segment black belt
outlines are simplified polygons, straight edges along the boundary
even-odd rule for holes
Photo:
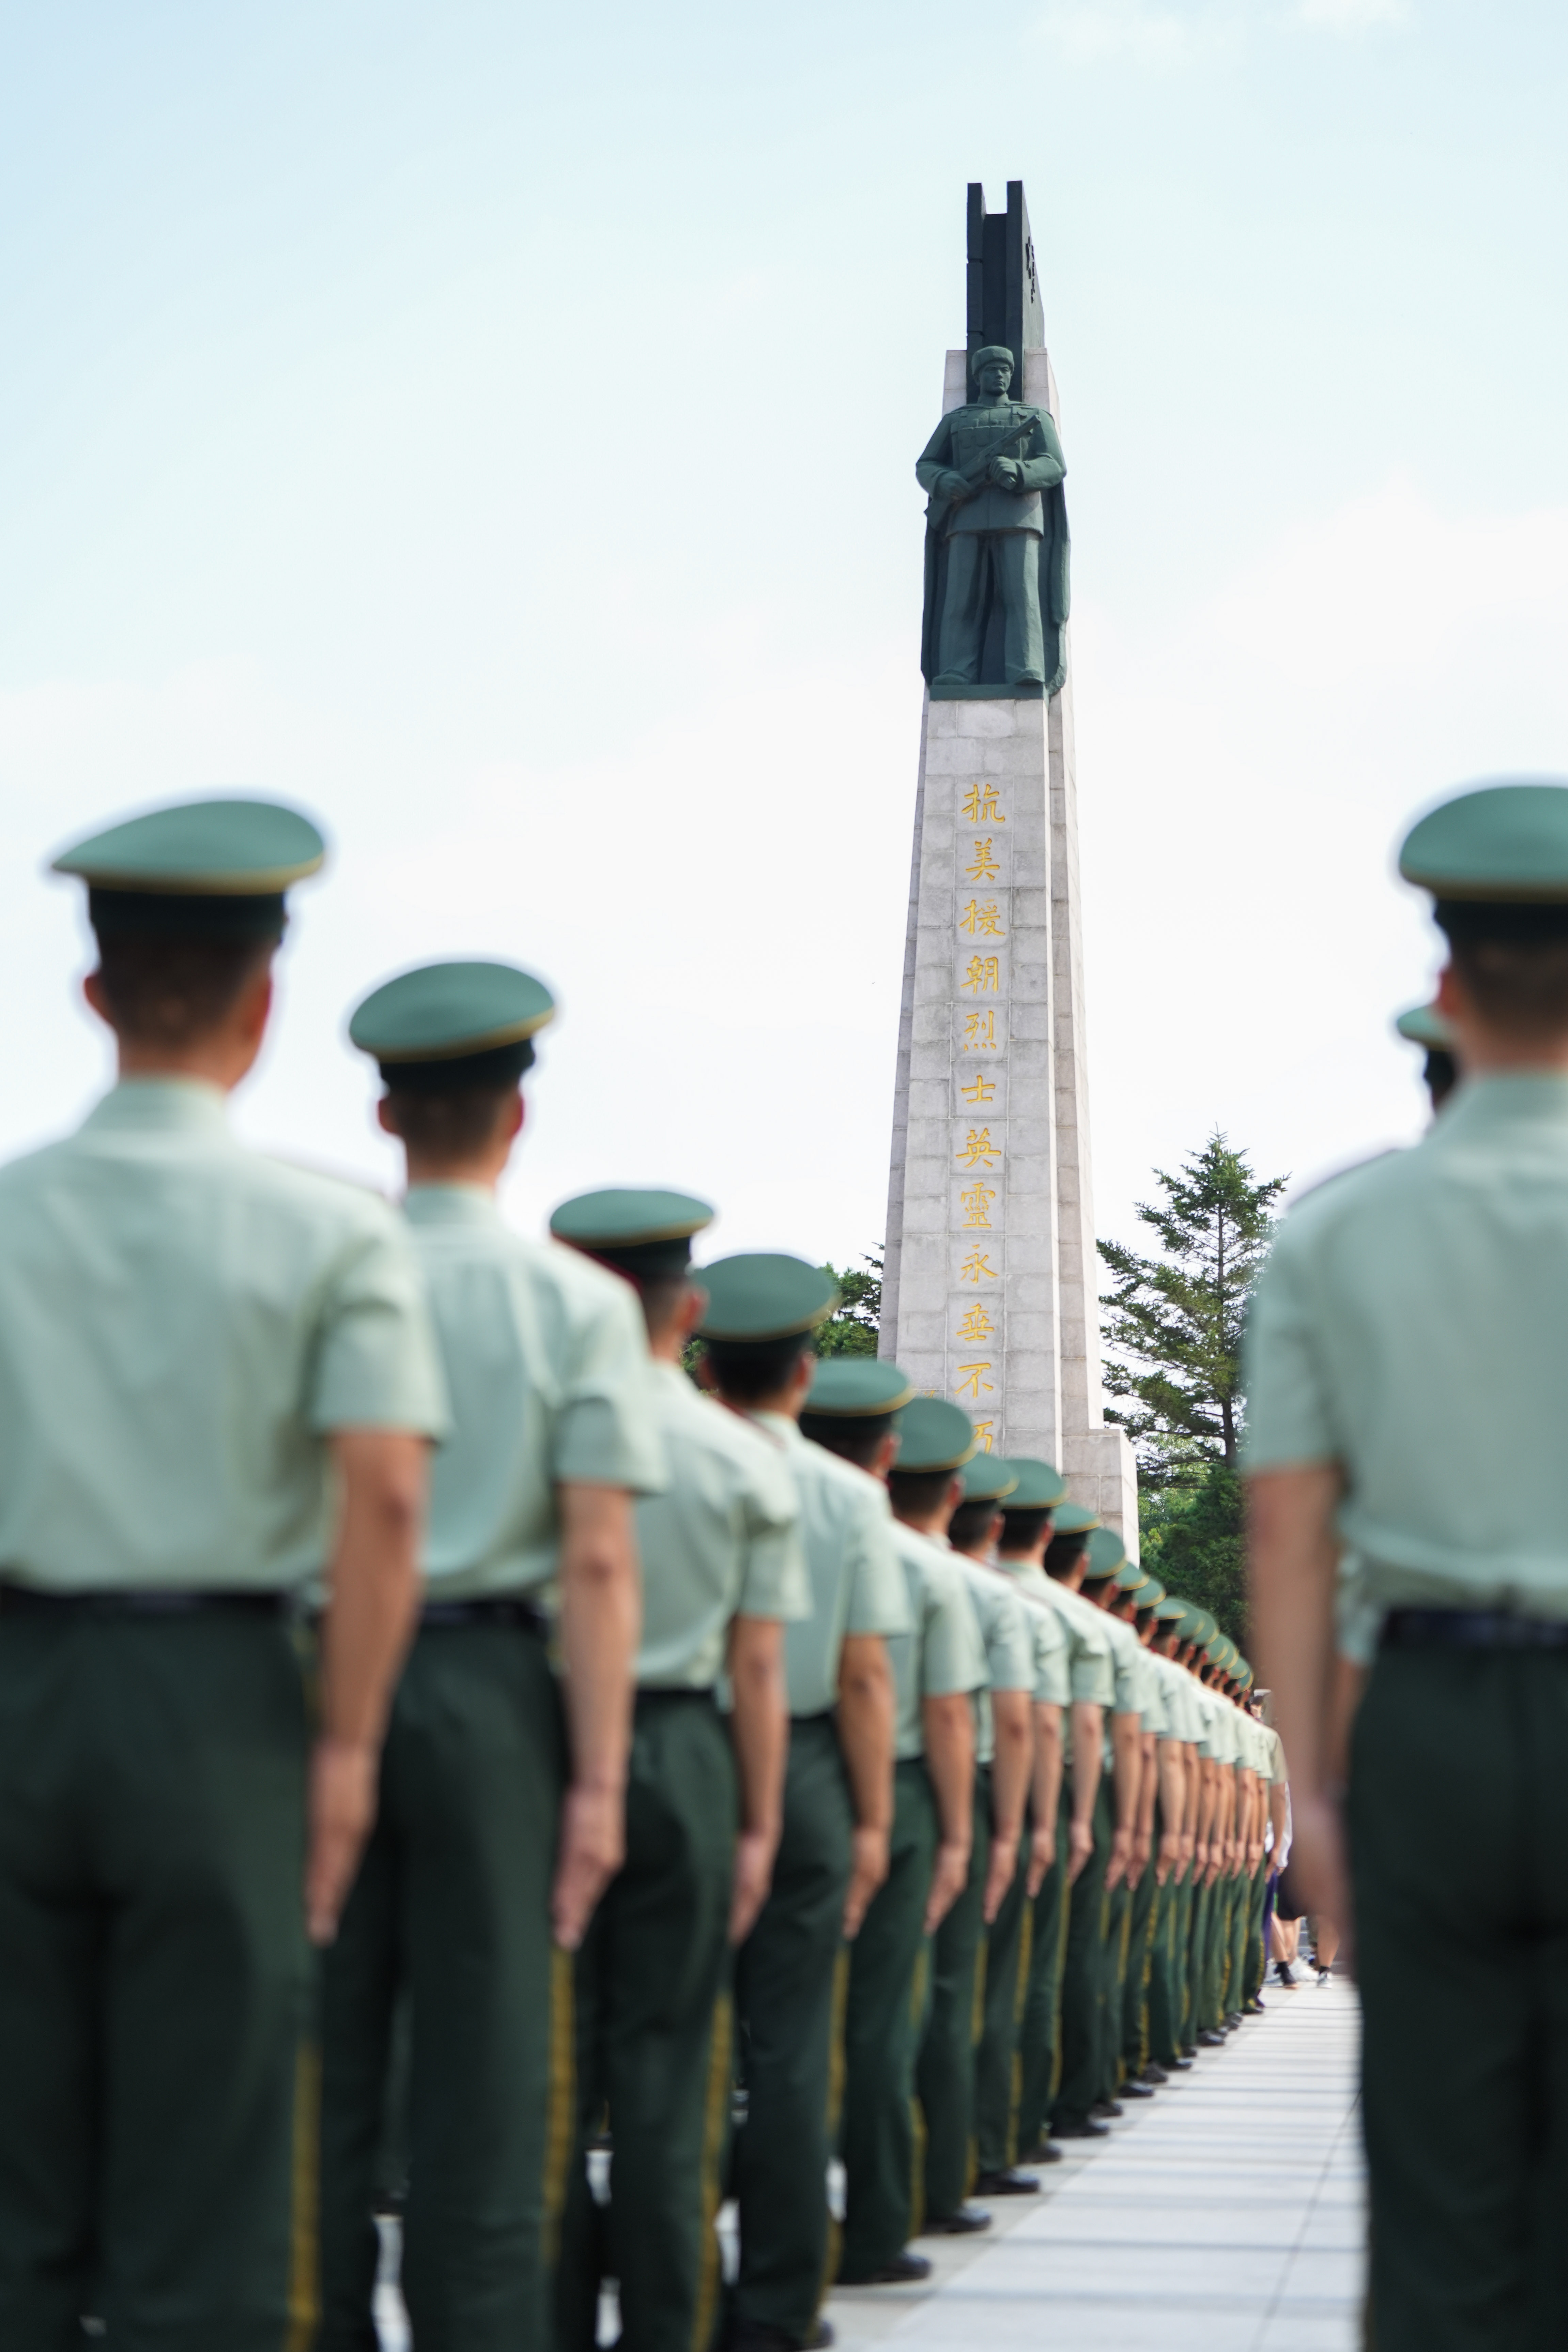
[[[293,1596],[275,1591],[103,1590],[68,1591],[30,1587],[0,1580],[0,1612],[60,1617],[71,1615],[108,1618],[172,1618],[215,1612],[279,1618],[289,1612]]]
[[[699,1706],[711,1712],[718,1712],[716,1694],[711,1687],[672,1686],[637,1687],[635,1696],[635,1713],[644,1713],[675,1706]]]
[[[1445,1648],[1501,1650],[1568,1650],[1568,1620],[1530,1618],[1501,1610],[1462,1610],[1430,1608],[1406,1608],[1391,1611],[1384,1619],[1381,1637],[1384,1645],[1403,1648]]]
[[[805,1714],[792,1715],[790,1720],[792,1727],[805,1727],[818,1723],[832,1725],[836,1718],[836,1709],[830,1707]]]
[[[550,1626],[546,1613],[535,1603],[516,1596],[426,1601],[421,1610],[420,1622],[421,1630],[478,1625],[499,1625],[519,1627],[545,1639]]]

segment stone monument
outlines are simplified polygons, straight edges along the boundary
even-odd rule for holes
[[[1092,1505],[1137,1554],[1136,1470],[1126,1433],[1103,1419],[1090,1173],[1071,681],[1067,635],[1069,551],[1058,413],[1022,184],[1009,183],[1005,213],[987,215],[982,186],[968,188],[967,348],[946,353],[942,420],[916,465],[928,503],[922,668],[926,678],[898,1056],[880,1345],[921,1389],[962,1402],[992,1451],[1043,1456],[1062,1467],[1073,1499]]]

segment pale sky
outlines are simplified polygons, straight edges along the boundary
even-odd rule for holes
[[[1071,0],[963,13],[920,1],[572,8],[384,0],[75,0],[44,9],[2,0],[0,27],[0,998],[7,1011],[0,1150],[69,1126],[103,1082],[104,1047],[73,993],[88,953],[76,893],[40,876],[53,848],[122,808],[221,786],[274,793],[313,810],[334,842],[327,878],[299,895],[278,1032],[238,1115],[268,1145],[391,1185],[393,1171],[342,1018],[364,987],[426,954],[497,952],[540,971],[558,991],[509,1206],[531,1231],[565,1192],[598,1182],[673,1182],[721,1205],[711,1244],[852,1259],[881,1239],[918,726],[921,506],[911,467],[940,411],[943,350],[963,340],[964,184],[1026,181],[1067,448],[1098,1225],[1125,1236],[1151,1179],[1219,1125],[1266,1172],[1310,1177],[1418,1129],[1417,1057],[1388,1028],[1434,972],[1436,936],[1391,869],[1409,814],[1479,774],[1568,772],[1568,302],[1564,302],[1568,12],[1540,0]]]

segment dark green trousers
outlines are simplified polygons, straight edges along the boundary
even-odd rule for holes
[[[175,1616],[116,1616],[0,1606],[0,2342],[7,2352],[60,2352],[79,2342],[83,2311],[101,2315],[117,2352],[270,2352],[307,2341],[314,2319],[313,2057],[305,2048],[310,1979],[302,1916],[306,1714],[300,1659],[281,1619],[210,1610]]]
[[[619,2281],[623,2352],[704,2352],[717,2322],[720,2277],[717,2220],[732,2079],[728,1918],[732,1889],[737,1818],[736,1780],[728,1730],[708,1693],[643,1691],[637,1696],[626,1801],[626,1861],[596,1910],[574,1968],[579,2140],[568,2179],[557,2286],[558,2336],[564,2352],[594,2352],[601,2280]],[[612,2145],[610,2203],[599,2210],[589,2190],[585,2151],[606,2118]]]
[[[1075,1891],[1068,1882],[1071,1784],[1064,1780],[1059,1804],[1056,1859],[1033,1901],[1027,1936],[1031,1948],[1026,1963],[1026,1998],[1019,2049],[1019,2089],[1016,2139],[1018,2158],[1024,2161],[1045,2137],[1060,2078],[1062,1991],[1068,1921]]]
[[[1245,1871],[1233,1882],[1230,1937],[1226,1972],[1226,2006],[1227,2013],[1242,2011],[1248,1995],[1245,1981],[1249,1928],[1253,1906],[1254,1875]]]
[[[1250,1884],[1243,1987],[1244,2000],[1250,2000],[1259,1996],[1267,1971],[1267,1955],[1265,1949],[1264,1921],[1269,1864],[1267,1853]]]
[[[1060,1998],[1060,2075],[1052,2107],[1052,2126],[1080,2125],[1103,2094],[1105,2065],[1104,2030],[1106,1963],[1110,1906],[1104,1881],[1113,1838],[1112,1800],[1107,1774],[1097,1790],[1093,1819],[1094,1846],[1073,1891],[1068,1913]]]
[[[1216,1880],[1213,1885],[1202,1885],[1195,1891],[1191,1947],[1192,2020],[1194,2032],[1217,2030],[1221,2021],[1218,2012],[1213,1963],[1216,1918],[1223,1894],[1224,1880]]]
[[[1148,2002],[1149,2055],[1155,2062],[1168,2068],[1182,2053],[1182,1984],[1177,1961],[1181,1924],[1189,1893],[1186,1882],[1191,1871],[1189,1864],[1172,1875],[1158,1894],[1151,1937]]]
[[[1107,2101],[1113,2098],[1122,2077],[1123,2009],[1129,1955],[1133,1896],[1124,1879],[1108,1896],[1102,2000],[1100,2016],[1101,2049],[1101,2095]]]
[[[1349,1824],[1363,2034],[1363,2080],[1371,2210],[1370,2340],[1393,2352],[1543,2352],[1563,2343],[1568,2293],[1568,1654],[1554,1652],[1384,1648],[1374,1665],[1352,1732]]]
[[[549,2245],[563,2189],[571,2079],[569,1967],[552,1948],[548,1912],[565,1767],[559,1701],[542,1639],[523,1626],[479,1623],[426,1627],[416,1636],[396,1696],[384,1756],[378,1822],[323,1973],[324,2046],[321,2148],[323,2352],[374,2352],[372,2309],[378,2243],[371,2210],[390,2141],[405,2120],[410,2168],[401,2283],[421,2352],[494,2352],[543,2341],[549,2326]],[[406,2085],[406,2119],[387,2113],[401,2075]],[[400,2014],[408,2041],[403,2066],[395,2063]]]
[[[1130,1909],[1130,1927],[1121,2008],[1121,2053],[1127,2074],[1137,2076],[1148,2066],[1151,2053],[1150,2004],[1159,1923],[1164,1907],[1164,1896],[1156,1881],[1155,1864],[1152,1856],[1133,1891]],[[1155,1853],[1158,1850],[1158,1832],[1156,1828]]]
[[[825,1716],[792,1723],[780,1844],[768,1900],[736,1960],[735,1989],[739,2069],[746,2092],[746,2121],[735,2136],[731,2176],[738,2210],[741,2262],[731,2305],[739,2322],[773,2327],[804,2343],[815,2322],[829,2268],[829,2219],[825,2185],[837,2117],[834,2073],[836,1988],[842,1983],[842,1920],[851,1871],[852,1810],[837,1736],[831,1717]]]
[[[934,1805],[923,1759],[897,1764],[889,1875],[873,1899],[851,1949],[845,2029],[845,2088],[842,2139],[847,2203],[838,2276],[847,2282],[866,2278],[889,2263],[918,2230],[923,2164],[914,2093],[915,2062],[927,2005],[929,1968],[923,1921],[931,1879],[936,1835]]]
[[[963,2204],[973,2178],[975,2066],[984,1949],[984,1896],[993,1832],[990,1767],[977,1767],[973,1808],[973,1840],[969,1874],[964,1890],[939,1926],[931,1941],[930,2004],[917,2064],[916,2087],[924,2130],[923,2211],[927,2218],[948,2219]]]
[[[1020,1843],[1017,1868],[986,1937],[979,2042],[975,2055],[974,2126],[978,2168],[984,2172],[1006,2168],[1016,2161],[1022,2087],[1021,2037],[1028,1990],[1035,1906],[1027,1899],[1026,1884],[1030,1859],[1027,1832]]]

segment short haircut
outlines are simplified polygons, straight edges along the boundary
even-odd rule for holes
[[[895,1466],[889,1478],[889,1493],[895,1514],[900,1516],[908,1512],[921,1517],[942,1507],[955,1474],[952,1469],[903,1471]]]
[[[435,1158],[462,1158],[481,1149],[493,1139],[506,1107],[517,1097],[517,1082],[498,1086],[457,1086],[446,1091],[389,1084],[385,1098],[389,1122],[400,1139],[415,1152]]]
[[[999,1548],[1005,1552],[1027,1552],[1037,1544],[1050,1514],[1049,1509],[1042,1507],[1010,1509],[1003,1505],[1004,1527]]]
[[[869,1468],[884,1438],[891,1432],[895,1422],[892,1413],[844,1415],[805,1412],[802,1417],[800,1426],[804,1436],[865,1470]]]
[[[702,1344],[719,1391],[742,1403],[751,1403],[780,1391],[787,1384],[802,1357],[815,1352],[811,1332],[796,1332],[772,1339],[754,1340],[706,1338]]]
[[[995,1498],[965,1499],[954,1513],[948,1530],[950,1540],[957,1550],[968,1551],[985,1538],[1001,1507]]]
[[[1449,939],[1454,967],[1482,1019],[1489,1025],[1521,1037],[1537,1038],[1568,1030],[1568,908],[1557,904],[1524,905],[1439,901],[1436,919]]]
[[[1045,1552],[1044,1565],[1047,1574],[1057,1578],[1063,1577],[1085,1551],[1088,1543],[1089,1530],[1059,1534],[1053,1537]]]
[[[130,1041],[163,1047],[183,1048],[221,1026],[248,983],[268,964],[277,946],[273,939],[168,937],[112,931],[99,940],[99,979],[115,1032]]]

